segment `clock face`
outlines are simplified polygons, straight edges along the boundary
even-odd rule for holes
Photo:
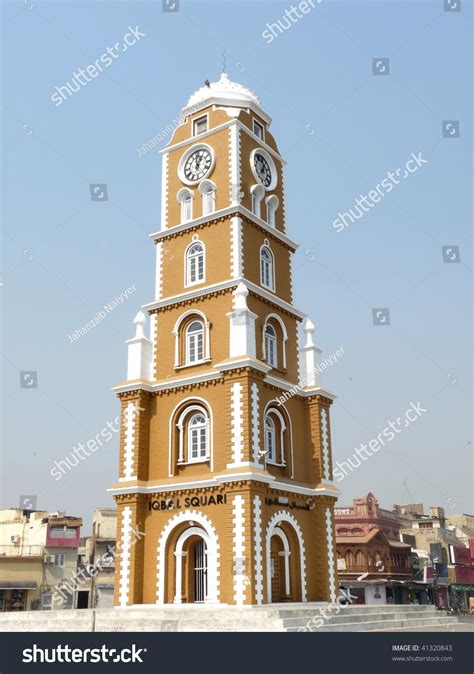
[[[272,172],[269,164],[266,158],[260,153],[256,152],[253,159],[255,171],[261,183],[267,188],[271,185],[272,181]]]
[[[213,160],[211,152],[205,148],[199,148],[192,152],[186,160],[183,169],[184,175],[187,180],[191,182],[197,182],[206,176],[209,172],[212,166]]]

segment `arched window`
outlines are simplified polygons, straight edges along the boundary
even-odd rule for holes
[[[182,188],[178,193],[177,198],[181,208],[181,223],[185,223],[193,219],[193,200],[194,196],[192,191],[186,188]]]
[[[264,196],[265,192],[264,188],[261,184],[253,185],[250,191],[251,193],[251,209],[253,214],[259,218],[260,218],[261,202]]]
[[[260,252],[260,269],[261,285],[271,290],[274,290],[274,268],[273,255],[268,245],[262,245]]]
[[[203,180],[199,186],[199,190],[202,196],[202,214],[205,215],[215,212],[216,190],[216,186],[212,181],[208,180]]]
[[[184,408],[177,420],[176,425],[179,433],[178,464],[194,463],[206,461],[211,458],[211,428],[210,417],[207,409],[202,404],[190,404]]]
[[[362,567],[364,566],[364,556],[362,552],[360,550],[356,552],[355,561],[357,566]]]
[[[265,459],[266,463],[282,466],[286,466],[285,453],[285,439],[286,425],[282,415],[276,408],[270,408],[265,415],[264,426],[265,424],[264,435],[264,441]]]
[[[200,311],[195,309],[191,309],[182,314],[177,320],[172,331],[175,341],[175,349],[174,366],[176,369],[190,366],[201,363],[209,362],[211,356],[210,333],[210,324],[205,314]]]
[[[265,419],[265,443],[266,461],[272,463],[276,463],[276,431],[274,419],[268,414]]]
[[[208,457],[208,422],[205,414],[200,412],[193,415],[188,424],[188,461],[190,462],[199,461]]]
[[[189,325],[186,331],[186,364],[198,363],[204,359],[204,327],[201,321],[192,321]]]
[[[276,221],[275,217],[276,211],[279,205],[279,201],[277,195],[272,195],[268,197],[265,200],[267,208],[267,223],[272,227],[276,227]]]
[[[190,245],[186,251],[186,286],[192,285],[204,282],[205,278],[205,253],[204,246],[199,240]]]
[[[277,349],[277,337],[275,329],[269,322],[265,328],[265,359],[267,363],[273,367],[277,367],[278,362]]]

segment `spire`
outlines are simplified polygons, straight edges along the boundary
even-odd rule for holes
[[[315,327],[312,321],[307,316],[302,326],[305,334],[305,343],[300,349],[300,384],[303,388],[310,387],[315,387],[320,385],[318,373],[319,371],[319,358],[322,351],[315,343],[314,338]]]
[[[150,380],[153,378],[152,367],[152,343],[150,339],[146,337],[144,327],[145,329],[146,317],[144,312],[140,310],[136,315],[134,319],[134,323],[136,327],[136,332],[134,337],[126,342],[128,346],[128,359],[127,380]]]
[[[144,327],[146,322],[146,318],[144,313],[140,310],[136,315],[134,319],[134,323],[136,326],[136,333],[134,339],[136,339],[144,337]]]

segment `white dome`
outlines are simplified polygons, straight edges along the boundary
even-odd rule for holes
[[[222,73],[221,77],[217,82],[213,82],[208,86],[206,85],[197,90],[189,99],[186,108],[193,106],[198,106],[202,103],[211,98],[226,99],[232,100],[236,102],[247,103],[252,103],[259,107],[261,106],[260,100],[254,93],[241,84],[230,81],[226,73]]]

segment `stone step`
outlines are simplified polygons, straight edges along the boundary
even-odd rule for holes
[[[456,617],[451,620],[446,616],[439,617],[411,618],[403,617],[395,618],[391,621],[371,620],[359,622],[325,625],[316,629],[309,630],[304,626],[294,626],[285,628],[289,632],[302,632],[306,631],[323,632],[339,632],[348,631],[355,632],[378,631],[381,629],[387,630],[394,629],[410,629],[422,627],[439,626],[446,626],[448,630],[450,625],[457,623]]]
[[[303,609],[280,609],[279,616],[284,619],[305,615],[318,616],[323,612],[334,617],[345,615],[352,617],[358,616],[375,615],[381,613],[388,616],[393,616],[409,614],[418,615],[418,614],[429,615],[437,613],[435,607],[430,605],[424,606],[417,605],[413,606],[405,606],[401,605],[397,610],[392,610],[392,607],[380,606],[367,607],[363,606],[341,606],[339,609],[328,606]]]
[[[319,623],[323,620],[325,624],[342,624],[355,622],[378,621],[376,620],[387,621],[391,621],[404,618],[424,618],[441,617],[435,612],[426,612],[421,611],[417,612],[403,613],[398,614],[379,612],[358,614],[354,615],[350,614],[345,614],[331,615],[327,618],[318,614],[313,615],[309,614],[305,615],[294,615],[290,617],[280,616],[286,626],[291,626],[297,623]]]

